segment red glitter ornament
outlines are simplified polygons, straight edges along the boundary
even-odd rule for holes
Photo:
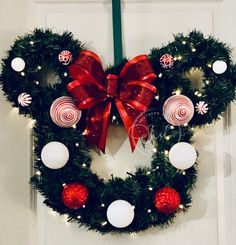
[[[64,188],[62,192],[62,196],[61,197],[64,204],[66,206],[71,209],[78,209],[85,205],[88,199],[88,189],[83,185],[79,183],[73,183],[71,184],[67,184]]]
[[[155,206],[157,210],[161,212],[166,214],[170,214],[176,211],[178,208],[180,204],[180,198],[179,194],[174,188],[168,187],[164,187],[156,191],[154,199]]]
[[[160,62],[161,66],[165,69],[172,68],[174,63],[174,60],[172,55],[168,54],[165,54],[160,57]]]

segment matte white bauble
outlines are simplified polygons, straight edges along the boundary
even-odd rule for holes
[[[172,146],[169,152],[169,159],[171,164],[178,169],[180,169],[184,170],[189,168],[193,166],[196,161],[197,157],[197,154],[195,149],[191,144],[184,142],[180,142]]]
[[[107,218],[110,224],[113,226],[117,228],[123,228],[129,226],[132,222],[134,218],[134,209],[132,205],[128,202],[124,200],[116,200],[110,204],[107,210]]]
[[[55,141],[49,143],[44,146],[41,152],[41,158],[43,162],[45,165],[46,166],[51,169],[57,169],[61,168],[68,162],[69,158],[69,153],[68,149],[63,143]]]
[[[14,58],[11,62],[11,65],[12,69],[18,72],[20,72],[24,70],[25,66],[25,62],[22,58],[18,57]]]
[[[214,72],[214,73],[218,74],[222,74],[227,70],[227,66],[226,62],[221,60],[218,60],[214,62],[212,68]]]

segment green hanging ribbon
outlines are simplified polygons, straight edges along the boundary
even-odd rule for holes
[[[114,63],[115,65],[119,64],[122,60],[123,59],[122,48],[122,35],[121,16],[121,5],[120,0],[112,0],[112,9],[113,27],[113,38],[114,56]]]

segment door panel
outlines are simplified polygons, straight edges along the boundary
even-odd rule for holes
[[[197,130],[194,138],[200,154],[199,175],[196,189],[193,192],[193,206],[187,214],[180,214],[170,228],[166,230],[152,229],[140,234],[125,235],[117,236],[109,235],[103,236],[72,224],[65,222],[66,217],[62,217],[42,205],[42,198],[38,195],[37,210],[37,220],[40,245],[93,244],[95,240],[98,245],[119,244],[130,245],[134,244],[139,245],[154,244],[196,245],[200,243],[211,245],[224,245],[224,226],[220,221],[224,221],[224,192],[218,192],[224,188],[223,184],[222,167],[223,155],[222,150],[223,126],[222,121],[205,129]],[[146,3],[132,1],[123,5],[123,28],[124,54],[129,57],[148,52],[154,46],[160,46],[173,39],[172,33],[191,31],[194,27],[208,34],[214,34],[215,20],[218,9],[216,5],[212,4],[199,5],[195,4],[157,4],[153,1]],[[76,37],[85,42],[87,47],[98,53],[106,65],[113,63],[111,5],[105,1],[87,1],[57,2],[38,1],[32,4],[34,9],[29,25],[52,28],[56,31],[68,30],[73,32]],[[136,164],[130,164],[130,152],[127,139],[123,133],[118,137],[118,141],[111,137],[111,130],[110,130],[107,155],[100,157],[94,153],[96,163],[95,170],[102,169],[99,174],[108,176],[109,170],[119,176],[125,175],[122,169],[126,167],[132,170]],[[142,159],[144,164],[151,156],[143,155],[141,151],[136,151],[133,158],[135,163],[137,159]]]

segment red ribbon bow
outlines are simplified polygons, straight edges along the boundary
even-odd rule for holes
[[[120,73],[119,76],[111,74],[106,75],[103,69],[101,61],[96,54],[87,50],[81,51],[77,58],[69,67],[70,76],[75,80],[68,84],[67,87],[79,110],[87,109],[86,128],[86,138],[88,143],[97,145],[104,154],[110,114],[112,105],[113,102],[116,106],[129,136],[130,143],[132,151],[134,151],[139,138],[146,137],[147,125],[146,119],[143,114],[148,108],[157,90],[151,83],[155,80],[156,76],[153,71],[147,55],[140,55],[130,60],[125,64]],[[137,126],[133,124],[139,117],[139,122]]]

